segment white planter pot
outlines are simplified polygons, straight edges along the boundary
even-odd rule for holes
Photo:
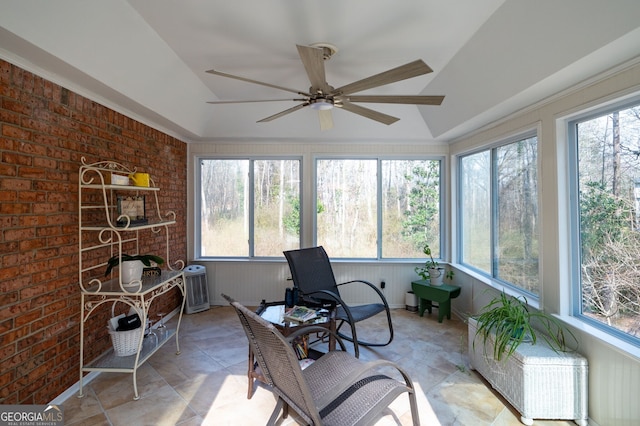
[[[439,286],[443,285],[444,273],[445,273],[444,268],[429,268],[430,284],[433,286]]]
[[[406,308],[408,310],[413,312],[417,311],[418,307],[418,299],[416,294],[412,291],[408,291],[405,296]]]
[[[141,260],[133,260],[131,261],[125,261],[121,263],[121,281],[123,285],[137,285],[141,281],[144,265]]]

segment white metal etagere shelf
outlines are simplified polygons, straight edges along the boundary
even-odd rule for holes
[[[83,156],[79,174],[78,196],[79,210],[79,281],[81,293],[80,350],[80,366],[79,397],[83,396],[83,374],[91,371],[132,373],[135,400],[139,399],[136,376],[137,369],[164,344],[175,336],[177,354],[180,354],[178,334],[184,308],[185,295],[184,260],[171,261],[169,246],[170,227],[176,223],[176,212],[170,211],[162,216],[158,201],[159,190],[151,179],[149,187],[110,184],[115,176],[128,176],[137,172],[118,163],[109,161],[88,164]],[[162,333],[155,333],[155,339],[147,338],[141,332],[136,354],[128,356],[116,356],[113,348],[89,362],[85,362],[85,324],[97,307],[110,303],[113,316],[119,303],[135,309],[140,316],[143,326],[147,324],[148,312],[153,300],[174,288],[178,288],[182,294],[182,303],[175,329],[168,328]],[[129,254],[139,254],[140,240],[144,232],[159,234],[164,230],[165,239],[164,250],[167,270],[163,270],[159,276],[145,276],[140,280],[129,283],[122,283],[121,263],[118,267],[117,278],[103,280],[100,272],[106,270],[108,259],[113,256],[122,256],[125,246]],[[143,207],[148,194],[151,201],[151,212],[142,223],[138,223],[127,215],[118,212],[117,196],[121,194],[128,194],[143,199]]]

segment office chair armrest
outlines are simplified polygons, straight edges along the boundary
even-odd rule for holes
[[[341,337],[335,332],[325,327],[316,325],[309,325],[311,326],[306,326],[299,329],[290,334],[285,339],[290,342],[294,340],[298,337],[303,335],[307,335],[315,332],[319,332],[331,334],[336,340],[340,346],[342,351],[346,351],[346,347]]]
[[[328,290],[319,290],[306,295],[312,297],[320,295],[324,295],[329,296],[330,299],[336,302],[337,305],[347,306],[347,304],[340,298],[338,294]],[[352,325],[352,330],[355,322],[350,309],[344,309],[344,313],[348,316],[348,323]]]
[[[388,303],[386,299],[380,289],[379,289],[374,285],[370,282],[363,280],[352,280],[342,283],[336,285],[340,286],[353,283],[362,283],[368,286],[375,291],[383,302],[384,306],[389,309]]]
[[[329,290],[317,290],[317,291],[306,293],[303,296],[314,298],[314,297],[319,298],[326,300],[330,300],[334,302],[339,305],[344,303],[343,301],[338,294]],[[323,296],[329,296],[327,297],[321,297]]]

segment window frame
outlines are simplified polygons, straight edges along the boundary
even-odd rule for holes
[[[521,296],[525,297],[529,305],[535,307],[539,306],[543,290],[541,279],[542,275],[540,257],[539,252],[538,273],[538,294],[533,293],[515,284],[498,277],[496,273],[497,269],[496,262],[497,224],[498,196],[496,188],[497,183],[496,152],[498,148],[532,138],[536,138],[538,153],[536,166],[538,190],[536,195],[537,199],[537,205],[541,206],[540,178],[541,162],[539,153],[540,147],[540,128],[536,127],[523,129],[508,136],[499,138],[490,143],[479,148],[461,153],[456,156],[456,192],[458,196],[456,202],[456,221],[457,225],[456,236],[456,249],[455,258],[457,263],[480,277],[486,278],[489,286],[516,297]],[[463,182],[462,175],[463,171],[462,162],[464,158],[488,151],[490,168],[489,173],[490,183],[489,196],[490,204],[489,209],[491,213],[490,224],[490,262],[491,272],[489,273],[473,265],[463,261],[464,244],[463,239],[463,196],[464,192],[462,186]],[[538,229],[538,240],[540,245],[541,229]]]
[[[365,262],[376,261],[389,262],[424,261],[424,257],[408,258],[382,257],[383,224],[382,219],[382,161],[439,161],[439,214],[440,218],[439,229],[440,242],[439,240],[440,254],[435,260],[444,263],[443,253],[447,252],[447,241],[445,231],[448,221],[445,208],[447,193],[444,186],[447,173],[447,164],[445,155],[421,155],[413,156],[404,154],[398,156],[390,155],[317,155],[313,157],[311,176],[313,197],[312,202],[311,220],[312,232],[312,242],[314,246],[318,245],[318,222],[317,217],[318,185],[318,162],[325,160],[376,160],[376,194],[377,198],[376,207],[377,218],[376,257],[336,257],[335,260],[354,262]]]
[[[247,260],[251,259],[262,260],[278,259],[285,256],[255,256],[255,185],[255,170],[254,165],[255,161],[276,161],[283,160],[299,162],[299,180],[298,185],[299,191],[300,219],[298,245],[302,247],[304,227],[304,214],[302,206],[304,196],[303,191],[304,187],[303,182],[304,173],[303,168],[304,163],[302,155],[279,155],[275,156],[263,155],[196,155],[195,159],[194,200],[194,255],[195,259],[212,260],[235,260]],[[201,215],[202,209],[202,160],[245,160],[249,162],[248,172],[249,192],[248,203],[249,207],[248,216],[248,256],[202,256],[202,219]]]
[[[569,260],[570,293],[567,313],[579,327],[585,328],[587,332],[609,343],[625,352],[640,356],[640,337],[635,337],[595,319],[583,313],[581,269],[582,264],[580,230],[579,174],[578,163],[578,139],[577,125],[617,111],[640,106],[640,94],[633,95],[608,101],[582,110],[560,120],[566,136],[565,145],[567,156],[567,180],[569,197],[566,201],[569,214],[568,222],[569,227],[568,244],[570,251]]]

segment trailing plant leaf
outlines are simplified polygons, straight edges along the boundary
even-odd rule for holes
[[[532,312],[530,315],[530,320],[539,328],[543,331],[540,335],[549,346],[557,352],[570,350],[569,348],[577,349],[578,344],[577,339],[573,333],[564,326],[560,320],[550,315],[540,312]]]

